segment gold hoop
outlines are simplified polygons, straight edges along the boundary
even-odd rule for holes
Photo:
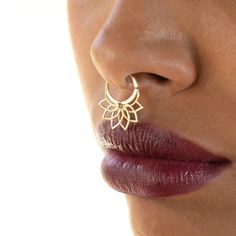
[[[131,74],[130,76],[132,79],[133,84],[134,88],[133,92],[130,97],[123,101],[118,101],[111,96],[109,89],[109,85],[107,81],[106,80],[105,87],[105,98],[99,102],[99,105],[104,109],[104,113],[103,114],[102,119],[111,121],[111,128],[114,129],[119,126],[120,126],[125,130],[127,129],[130,123],[137,123],[138,121],[138,117],[137,112],[143,109],[144,108],[138,101],[140,95],[137,81],[136,80]]]

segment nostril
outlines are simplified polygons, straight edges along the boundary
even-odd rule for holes
[[[171,80],[165,77],[158,74],[152,73],[146,72],[148,73],[143,72],[141,73],[137,73],[133,75],[136,77],[136,78],[146,80],[146,82],[151,81],[160,85],[163,85],[171,81]]]
[[[161,84],[162,85],[167,83],[171,81],[167,78],[157,74],[152,73],[148,73],[148,77],[155,81],[155,83]]]
[[[140,72],[138,73],[134,73],[133,76],[140,82],[147,84],[151,83],[152,85],[155,84],[159,84],[157,85],[162,86],[166,84],[171,82],[171,80],[165,77],[158,74],[147,72]],[[131,85],[131,79],[130,81],[128,76],[127,79],[126,77],[128,86],[130,83]]]

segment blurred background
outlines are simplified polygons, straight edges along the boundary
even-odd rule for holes
[[[100,172],[100,164],[103,156],[94,139],[82,93],[72,50],[69,34],[67,19],[66,0],[12,0],[6,1],[0,0],[0,236],[7,236],[68,235],[72,236],[79,235],[96,235],[109,236],[132,235],[129,224],[128,212],[123,194],[118,193],[109,188],[102,178]]]

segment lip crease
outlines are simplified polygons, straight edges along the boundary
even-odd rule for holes
[[[118,191],[139,196],[150,197],[166,197],[195,191],[204,186],[210,181],[216,177],[224,170],[231,165],[231,161],[225,157],[211,153],[190,141],[174,133],[152,124],[145,123],[131,124],[126,131],[119,127],[115,129],[111,129],[110,122],[104,121],[98,126],[97,133],[98,142],[105,152],[105,156],[101,166],[102,174],[107,183],[113,188]]]

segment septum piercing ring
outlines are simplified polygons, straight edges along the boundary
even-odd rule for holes
[[[140,95],[139,91],[138,84],[134,76],[130,75],[131,78],[133,83],[134,88],[133,92],[130,97],[123,101],[118,101],[112,97],[109,91],[109,85],[107,81],[105,83],[105,98],[99,102],[99,105],[104,109],[104,113],[103,114],[102,119],[111,121],[111,128],[114,129],[119,126],[121,126],[126,131],[130,123],[137,123],[138,121],[138,117],[137,112],[143,109],[144,108],[138,101]]]

